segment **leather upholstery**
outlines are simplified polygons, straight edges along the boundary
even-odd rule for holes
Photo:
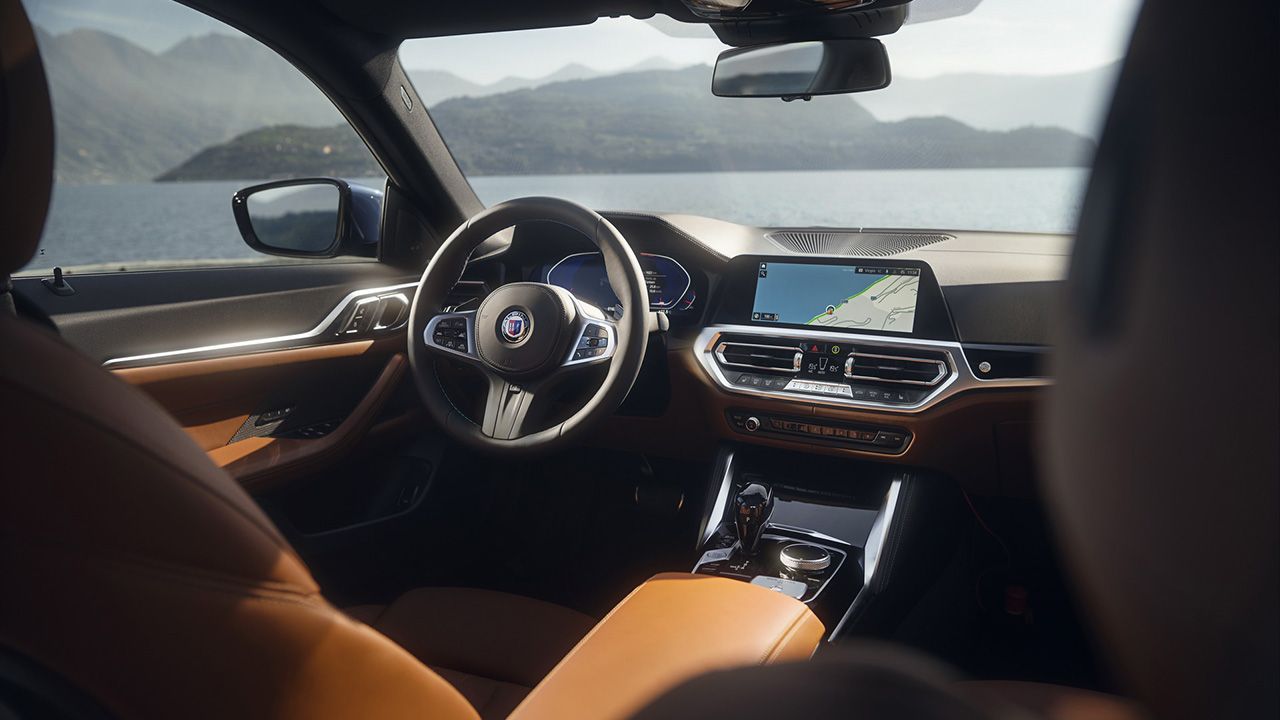
[[[511,715],[512,720],[590,718],[596,720],[628,717],[661,693],[693,677],[712,670],[809,659],[825,634],[823,625],[803,603],[770,590],[726,578],[670,573],[657,575],[636,589],[604,618],[548,675]]]
[[[54,146],[52,109],[44,72],[35,41],[34,33],[19,0],[0,0],[0,196],[3,200],[3,214],[0,218],[0,280],[25,265],[38,248],[52,187]]]
[[[419,717],[426,707],[438,718],[476,718],[475,712],[455,689],[390,640],[326,604],[305,566],[252,501],[156,404],[42,331],[14,317],[0,317],[0,406],[5,408],[6,427],[0,438],[5,483],[0,484],[0,561],[7,589],[0,596],[0,644],[58,672],[118,716],[131,718],[206,717]]]
[[[505,718],[595,624],[595,619],[564,607],[521,596],[470,588],[423,588],[407,592],[388,606],[370,605],[347,609],[348,614],[373,626],[420,659],[461,691],[485,720]]]

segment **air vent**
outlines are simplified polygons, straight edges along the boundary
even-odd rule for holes
[[[902,355],[895,349],[872,347],[857,347],[850,353],[845,365],[845,374],[847,378],[928,387],[935,386],[947,377],[949,370],[948,362],[939,354],[930,353],[926,356]]]
[[[767,237],[775,244],[790,253],[877,257],[892,256],[951,239],[950,235],[940,234],[839,231],[788,230],[769,233]]]
[[[794,346],[746,343],[729,341],[720,343],[716,348],[715,355],[721,364],[732,367],[761,369],[793,373],[798,372],[804,355]]]

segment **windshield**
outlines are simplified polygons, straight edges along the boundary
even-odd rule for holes
[[[716,98],[710,92],[711,67],[724,46],[706,26],[679,23],[666,17],[603,19],[586,26],[406,41],[400,57],[459,165],[486,205],[529,194],[565,197],[597,209],[692,213],[754,225],[925,228],[1073,232],[1089,165],[1137,7],[1136,0],[1078,3],[1038,0],[985,0],[969,13],[946,17],[946,3],[932,3],[898,32],[883,38],[893,69],[893,83],[885,90],[796,101]]]

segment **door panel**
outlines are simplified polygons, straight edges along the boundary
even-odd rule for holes
[[[16,288],[54,320],[66,340],[165,407],[210,458],[255,492],[301,478],[357,449],[375,428],[383,433],[415,429],[419,423],[405,421],[417,408],[406,372],[405,322],[416,276],[378,263],[358,262],[107,274],[68,278],[77,294],[55,296],[35,278],[16,279]]]
[[[66,278],[76,292],[66,297],[53,294],[35,277],[14,278],[14,289],[55,321],[65,340],[97,362],[196,347],[299,334],[315,328],[345,297],[358,290],[414,283],[419,275],[374,262],[352,262],[70,275]]]

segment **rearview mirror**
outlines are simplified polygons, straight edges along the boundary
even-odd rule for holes
[[[718,56],[712,79],[712,93],[720,97],[779,97],[785,100],[806,99],[816,95],[840,94],[882,89],[890,84],[891,77],[888,57],[882,42],[871,38],[854,38],[769,45],[727,50]]]
[[[345,255],[372,257],[376,254],[380,226],[383,192],[332,178],[312,178],[271,182],[243,189],[233,194],[232,205],[237,225],[246,244],[259,252],[287,257],[330,258]]]

